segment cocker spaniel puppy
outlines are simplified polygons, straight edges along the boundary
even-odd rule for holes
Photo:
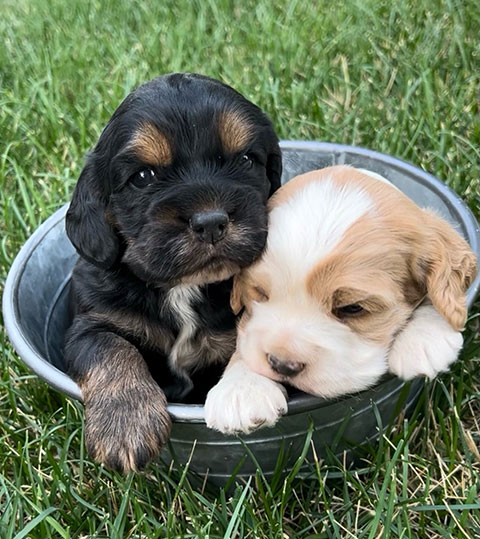
[[[476,275],[476,258],[468,245],[448,223],[431,212],[420,208],[380,175],[346,166],[336,166],[306,173],[288,182],[270,200],[269,229],[266,249],[262,258],[235,278],[232,305],[235,311],[246,308],[239,325],[237,349],[221,381],[208,394],[205,407],[207,425],[225,433],[249,432],[263,425],[273,425],[288,407],[282,382],[311,394],[328,398],[363,390],[373,385],[388,371],[405,379],[420,375],[432,377],[447,369],[456,358],[462,344],[461,332],[467,317],[465,291]]]
[[[197,74],[172,74],[152,80],[133,91],[116,110],[103,131],[78,180],[66,218],[66,230],[80,257],[72,275],[74,318],[66,338],[65,357],[68,374],[81,386],[86,416],[86,444],[89,454],[107,466],[125,472],[141,468],[160,451],[169,436],[170,424],[166,401],[195,401],[206,387],[214,385],[235,348],[235,318],[229,303],[233,275],[254,262],[263,252],[267,233],[267,198],[280,186],[281,155],[272,124],[259,108],[224,83]]]

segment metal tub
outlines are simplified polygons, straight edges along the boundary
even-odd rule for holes
[[[225,484],[234,471],[240,479],[256,472],[258,465],[267,476],[273,472],[279,456],[284,470],[291,468],[305,446],[306,433],[310,428],[316,455],[321,459],[329,452],[340,455],[343,451],[379,437],[379,427],[387,425],[402,411],[407,411],[414,405],[423,386],[423,380],[419,379],[408,385],[394,377],[387,377],[373,389],[335,400],[324,400],[300,393],[294,394],[290,399],[288,412],[274,428],[264,428],[250,435],[241,437],[227,436],[205,428],[203,405],[168,404],[174,424],[169,445],[162,456],[181,465],[189,461],[189,468],[202,476],[208,473],[209,480],[217,484]],[[35,231],[18,254],[8,275],[3,300],[3,312],[7,332],[18,354],[31,369],[53,387],[71,397],[81,400],[80,388],[64,372],[62,350],[64,333],[69,323],[67,300],[71,274],[77,255],[65,233],[64,220],[67,205],[57,211]],[[365,149],[334,144],[299,141],[285,141],[281,143],[284,161],[284,182],[303,172],[336,164],[349,164],[374,171],[384,176],[422,207],[433,208],[454,225],[480,257],[480,236],[478,224],[469,209],[455,193],[437,179],[413,166],[394,158]],[[468,306],[472,304],[480,285],[479,275],[468,290]]]

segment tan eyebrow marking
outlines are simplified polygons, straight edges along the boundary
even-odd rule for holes
[[[252,138],[253,136],[253,126],[243,117],[239,111],[234,110],[232,111],[227,111],[221,114],[218,121],[218,130],[223,150],[227,153],[234,153],[246,147]]]
[[[149,165],[166,166],[172,163],[172,152],[171,147],[165,135],[159,131],[157,127],[150,123],[143,123],[137,130],[129,145],[140,159]]]

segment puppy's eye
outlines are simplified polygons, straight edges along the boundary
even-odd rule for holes
[[[145,168],[134,174],[130,179],[130,183],[139,188],[145,187],[153,182],[155,178],[155,172],[149,168]]]
[[[268,294],[266,293],[264,289],[258,286],[254,286],[252,290],[253,292],[254,297],[254,301],[261,302],[265,302],[269,300]]]
[[[245,154],[241,156],[241,161],[244,166],[248,168],[252,168],[254,161],[253,157],[249,154]]]
[[[345,305],[340,307],[334,308],[332,312],[338,318],[351,318],[363,315],[368,312],[359,304],[351,304]]]

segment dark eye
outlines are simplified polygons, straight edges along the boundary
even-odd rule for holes
[[[333,314],[338,318],[346,318],[359,316],[368,312],[359,304],[351,304],[343,306],[333,309]]]
[[[155,178],[155,172],[149,168],[145,168],[134,174],[130,179],[130,183],[139,188],[145,187],[153,182]]]
[[[252,168],[254,161],[252,156],[248,154],[245,154],[241,156],[241,162],[248,168]]]
[[[253,288],[254,296],[254,301],[261,302],[265,302],[269,300],[268,294],[266,293],[264,289],[258,286],[254,286]]]

